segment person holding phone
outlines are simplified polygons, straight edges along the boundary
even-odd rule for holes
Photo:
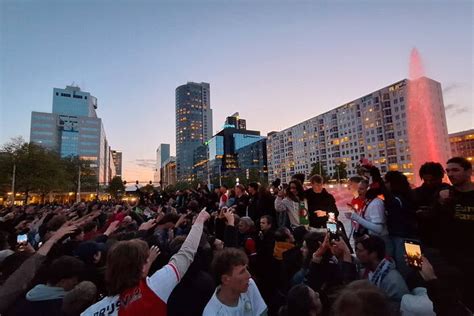
[[[386,221],[384,202],[379,196],[380,190],[378,189],[369,189],[369,181],[364,179],[359,184],[359,196],[365,197],[365,205],[360,215],[355,212],[346,212],[345,216],[359,224],[359,230],[354,233],[354,238],[358,238],[366,234],[380,236],[388,239],[388,231]]]
[[[335,214],[336,220],[339,214],[336,204],[335,198],[324,188],[323,179],[320,175],[314,175],[310,178],[311,188],[305,191],[305,197],[308,202],[308,208],[309,226],[315,228],[325,228],[326,223],[328,219],[328,213],[331,212]]]

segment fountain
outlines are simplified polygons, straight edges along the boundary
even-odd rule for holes
[[[450,153],[443,100],[441,94],[441,87],[439,83],[426,77],[418,49],[414,48],[411,53],[410,60],[409,77],[407,95],[407,109],[406,107],[408,141],[413,173],[412,183],[419,185],[421,181],[418,176],[418,171],[422,164],[428,161],[439,162],[444,165]]]

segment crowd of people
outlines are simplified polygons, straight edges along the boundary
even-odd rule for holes
[[[413,188],[403,173],[391,170],[382,176],[378,168],[369,164],[362,165],[360,175],[349,179],[347,188],[352,194],[344,207],[326,190],[322,176],[312,175],[306,183],[305,175],[297,173],[287,185],[277,180],[267,187],[257,183],[230,188],[223,186],[211,191],[204,185],[192,190],[185,190],[170,194],[159,192],[147,197],[142,196],[134,206],[121,201],[95,201],[65,205],[51,204],[41,205],[7,206],[0,209],[0,315],[75,315],[94,316],[117,315],[280,315],[361,315],[471,315],[474,308],[474,192],[471,162],[464,158],[454,156],[444,166],[435,162],[427,162],[419,169],[422,186]],[[407,259],[407,243],[420,251]],[[443,183],[446,174],[451,184]],[[350,222],[346,228],[341,220]]]

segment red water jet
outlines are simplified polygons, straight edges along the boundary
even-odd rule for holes
[[[443,117],[446,122],[442,97],[439,101],[436,91],[438,83],[428,78],[426,78],[420,56],[416,48],[411,51],[410,61],[409,76],[407,96],[407,124],[409,148],[413,167],[413,182],[419,184],[421,181],[418,176],[418,171],[422,164],[428,161],[440,162],[443,166],[448,155],[446,148],[447,135],[445,123],[442,123]]]

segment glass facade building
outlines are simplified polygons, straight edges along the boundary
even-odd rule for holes
[[[111,151],[106,136],[104,127],[101,119],[97,117],[96,111],[97,107],[97,99],[88,92],[81,91],[79,87],[68,86],[64,89],[53,88],[53,100],[52,113],[32,112],[31,120],[30,141],[34,142],[57,152],[61,157],[76,156],[91,162],[91,166],[96,170],[98,184],[107,184],[113,174],[117,174],[116,170],[111,171],[111,167],[115,169],[115,165],[113,164]]]
[[[191,181],[193,176],[193,164],[194,150],[212,137],[212,111],[210,107],[210,85],[207,83],[199,83],[190,82],[176,88],[176,171],[178,181]]]

